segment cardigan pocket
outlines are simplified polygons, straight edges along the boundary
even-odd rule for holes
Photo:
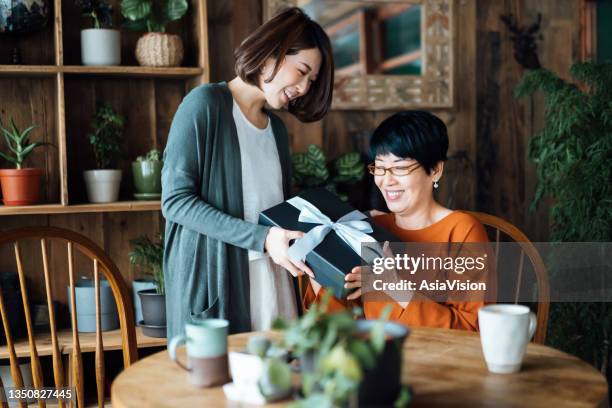
[[[219,318],[218,309],[218,303],[219,297],[216,297],[210,305],[210,306],[202,311],[197,313],[191,312],[191,317],[197,319]]]

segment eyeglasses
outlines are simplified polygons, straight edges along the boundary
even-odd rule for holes
[[[410,174],[420,167],[420,163],[415,163],[408,166],[399,166],[387,168],[381,166],[377,166],[373,163],[368,165],[368,169],[370,173],[375,176],[385,176],[388,170],[393,176],[406,176]]]

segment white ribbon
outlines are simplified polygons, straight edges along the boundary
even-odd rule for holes
[[[300,210],[298,221],[308,223],[319,224],[308,232],[301,238],[297,239],[289,249],[288,254],[291,259],[295,261],[305,261],[306,255],[310,252],[323,241],[327,234],[333,230],[345,242],[358,254],[361,255],[361,244],[364,242],[376,243],[375,239],[366,233],[374,232],[372,226],[367,222],[362,220],[367,219],[366,215],[357,210],[353,210],[340,218],[334,223],[314,205],[300,197],[295,197],[286,201],[291,205]]]

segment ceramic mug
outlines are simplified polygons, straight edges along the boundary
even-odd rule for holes
[[[486,363],[490,372],[503,374],[516,372],[520,370],[527,344],[533,336],[537,326],[536,315],[526,306],[510,304],[496,304],[482,307],[478,313],[481,342]]]
[[[229,381],[227,349],[227,342],[229,321],[222,319],[194,319],[185,325],[185,334],[176,336],[171,339],[168,346],[170,358],[182,368],[189,372],[189,382],[193,385],[199,387],[208,387],[223,384]],[[177,347],[184,343],[186,344],[188,362],[185,366],[177,357]]]

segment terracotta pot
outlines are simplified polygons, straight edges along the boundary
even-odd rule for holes
[[[180,36],[173,34],[149,32],[139,38],[136,45],[136,58],[141,66],[148,66],[167,67],[178,66],[181,64],[184,54],[183,44]]]
[[[40,196],[40,183],[43,170],[36,168],[28,168],[24,169],[4,169],[0,170],[0,183],[2,190],[4,204],[9,206],[26,205],[36,204],[39,200]]]

